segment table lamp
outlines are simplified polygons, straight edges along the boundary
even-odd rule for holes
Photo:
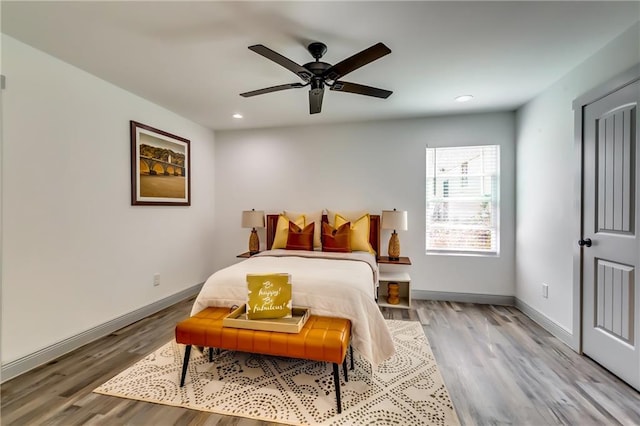
[[[400,256],[400,242],[396,230],[408,230],[407,211],[399,211],[395,209],[393,210],[382,210],[382,223],[381,225],[382,229],[392,229],[393,231],[389,241],[388,252],[388,256],[390,260],[399,260]]]
[[[256,228],[264,228],[265,224],[264,211],[257,211],[254,209],[242,212],[242,228],[252,228],[249,240],[249,250],[250,254],[254,254],[259,252],[259,238],[257,233]]]

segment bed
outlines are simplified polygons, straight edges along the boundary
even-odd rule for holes
[[[331,316],[349,319],[352,324],[352,345],[374,368],[393,355],[395,351],[389,330],[375,300],[378,270],[375,255],[364,251],[355,251],[351,253],[338,253],[315,250],[310,251],[302,250],[273,249],[279,215],[267,215],[267,250],[238,263],[217,271],[206,280],[193,305],[191,316],[208,307],[229,307],[246,303],[247,295],[246,274],[251,273],[290,273],[292,282],[292,299],[295,306],[309,307],[311,315]],[[375,253],[379,252],[380,220],[379,215],[369,215],[369,242]],[[327,222],[327,215],[322,215],[322,222]]]

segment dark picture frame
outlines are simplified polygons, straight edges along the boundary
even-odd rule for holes
[[[190,160],[191,154],[189,140],[150,126],[131,120],[130,125],[131,151],[131,205],[182,206],[191,206]]]

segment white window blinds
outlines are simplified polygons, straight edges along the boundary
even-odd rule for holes
[[[426,148],[426,252],[494,254],[499,254],[499,146],[495,145],[479,146]]]

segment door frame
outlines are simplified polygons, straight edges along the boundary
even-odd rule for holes
[[[577,166],[574,184],[575,191],[574,206],[574,212],[580,220],[575,222],[573,233],[574,237],[573,252],[573,314],[572,323],[573,332],[570,346],[582,355],[582,329],[583,299],[582,272],[583,262],[581,249],[576,242],[583,237],[583,140],[583,118],[584,108],[588,105],[628,85],[640,80],[640,62],[595,88],[580,96],[573,101],[574,119],[574,139],[575,157]]]

